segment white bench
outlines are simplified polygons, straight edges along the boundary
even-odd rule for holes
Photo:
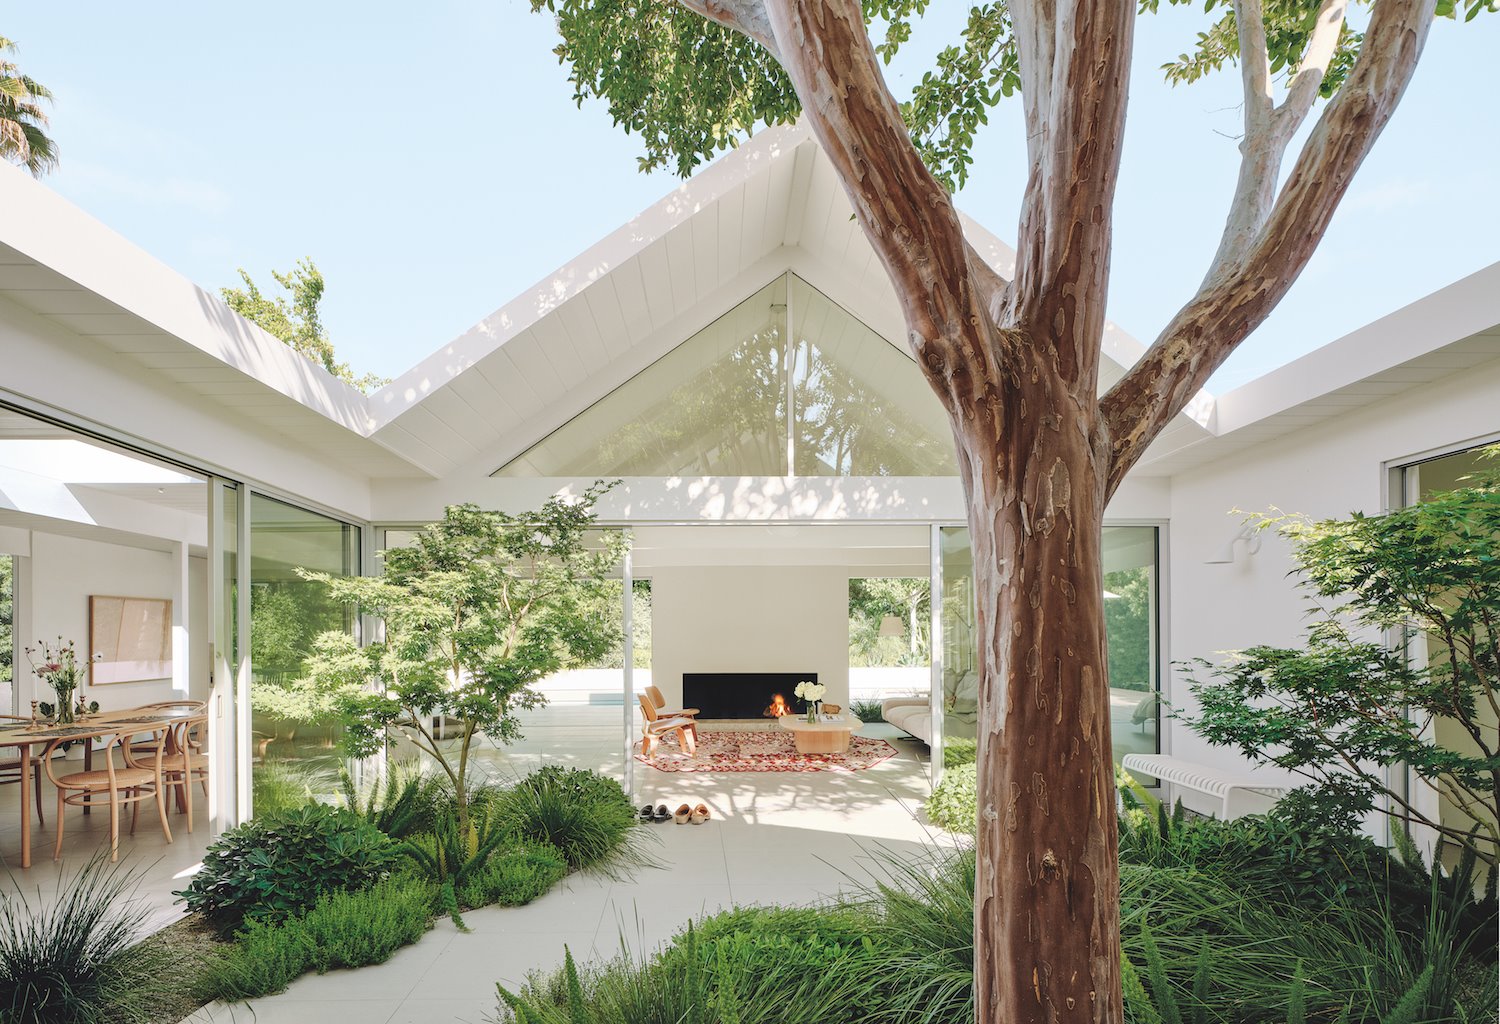
[[[1281,798],[1303,781],[1290,774],[1271,771],[1239,772],[1220,769],[1167,755],[1134,753],[1123,756],[1122,765],[1126,770],[1154,777],[1165,783],[1208,796],[1219,803],[1218,816],[1225,821],[1246,815],[1266,812]],[[1196,810],[1191,801],[1184,800],[1184,805]]]

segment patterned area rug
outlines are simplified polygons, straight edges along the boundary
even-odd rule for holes
[[[689,756],[680,748],[675,734],[664,737],[651,758],[644,757],[637,744],[635,758],[663,772],[848,772],[867,769],[896,755],[898,750],[885,740],[854,736],[845,754],[803,754],[796,751],[794,737],[786,731],[708,731],[699,729],[696,756]]]

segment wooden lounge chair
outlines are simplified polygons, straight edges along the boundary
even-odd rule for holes
[[[656,715],[661,718],[671,718],[678,717],[695,719],[701,712],[696,708],[688,708],[666,709],[664,696],[659,688],[654,685],[649,685],[645,688],[645,692],[654,706]]]
[[[642,753],[646,758],[652,756],[662,736],[676,732],[682,749],[690,756],[696,755],[696,731],[694,719],[686,717],[659,718],[654,702],[645,694],[639,694],[638,697],[644,718],[642,745]]]

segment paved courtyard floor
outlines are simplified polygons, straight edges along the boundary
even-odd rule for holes
[[[247,1004],[208,1007],[188,1019],[194,1024],[230,1021],[282,1024],[356,1018],[362,1024],[485,1020],[496,1012],[496,981],[517,987],[531,971],[560,965],[566,945],[580,961],[653,948],[698,917],[735,904],[806,904],[872,878],[885,858],[923,856],[950,838],[925,826],[920,807],[929,790],[926,747],[882,724],[863,733],[893,740],[899,755],[868,770],[852,773],[666,774],[635,764],[635,803],[708,803],[714,819],[703,825],[648,824],[644,851],[653,866],[629,869],[622,878],[576,874],[529,907],[480,909],[464,916],[471,932],[462,934],[444,919],[416,945],[402,950],[386,965],[301,978],[286,993]],[[553,762],[594,768],[622,778],[624,769],[622,712],[620,707],[558,704],[528,716],[522,743],[483,753],[485,766],[499,781]],[[0,789],[0,860],[32,902],[52,900],[59,884],[104,846],[108,815],[69,812],[63,861],[51,861],[53,793],[44,790],[49,825],[33,834],[33,868],[18,870],[19,827],[14,786]],[[196,870],[210,836],[201,824],[190,837],[179,814],[171,816],[175,842],[166,844],[149,805],[142,814],[136,838],[121,838],[121,865],[133,872],[154,926],[165,925],[182,914],[172,895]]]

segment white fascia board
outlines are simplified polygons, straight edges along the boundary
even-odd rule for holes
[[[234,312],[219,300],[15,167],[0,162],[0,208],[6,212],[2,241],[31,259],[176,338],[357,433],[363,433],[369,415],[365,396]]]
[[[746,180],[768,171],[774,161],[792,158],[797,148],[811,137],[805,128],[799,124],[770,128],[753,136],[724,158],[719,159],[652,206],[586,250],[583,254],[537,283],[370,397],[371,433],[391,421],[597,281]]]
[[[928,477],[676,477],[672,478],[627,478],[601,498],[596,509],[601,520],[610,523],[666,524],[671,523],[810,522],[967,523],[967,505],[958,478]],[[373,521],[381,523],[426,523],[440,518],[446,506],[464,501],[518,513],[535,508],[552,496],[577,497],[594,482],[591,478],[473,478],[430,481],[373,481]],[[1110,518],[1127,521],[1164,519],[1170,508],[1170,487],[1166,480],[1126,481],[1106,511]]]
[[[1222,436],[1303,404],[1500,325],[1500,263],[1493,264],[1218,397],[1216,433]]]

